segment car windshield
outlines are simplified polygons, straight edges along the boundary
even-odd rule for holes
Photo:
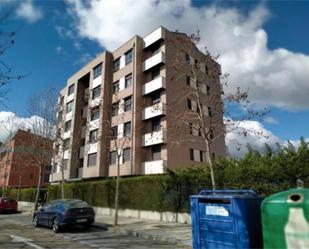
[[[67,200],[65,201],[64,202],[64,206],[67,208],[78,208],[89,207],[89,206],[86,202],[79,200]]]

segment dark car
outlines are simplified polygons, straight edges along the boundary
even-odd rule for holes
[[[4,197],[0,198],[0,213],[2,213],[8,211],[13,212],[17,212],[17,209],[18,205],[16,200],[12,198],[7,197]]]
[[[58,232],[65,227],[69,227],[77,225],[82,225],[84,228],[89,229],[94,221],[95,215],[94,209],[85,202],[81,200],[71,199],[64,199],[60,200],[56,200],[49,202],[45,204],[34,213],[33,218],[33,226],[43,226],[52,227],[54,232]]]

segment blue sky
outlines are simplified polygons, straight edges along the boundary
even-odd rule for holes
[[[237,62],[238,55],[230,54],[227,49],[240,47],[247,43],[257,42],[257,47],[266,45],[260,52],[264,57],[258,58],[253,67],[247,63],[244,68],[250,67],[250,75],[255,74],[262,78],[263,86],[259,86],[259,80],[252,89],[249,81],[242,83],[245,87],[249,86],[252,94],[253,102],[270,108],[270,115],[261,125],[274,136],[284,140],[288,139],[296,140],[303,136],[309,139],[309,105],[305,98],[305,91],[309,89],[309,79],[306,86],[305,76],[297,72],[308,71],[307,64],[309,53],[309,33],[305,25],[309,23],[309,1],[273,1],[269,2],[247,1],[219,1],[215,3],[211,1],[179,1],[161,2],[155,6],[142,2],[140,8],[136,3],[129,0],[119,1],[103,1],[95,6],[91,6],[91,1],[86,5],[77,0],[59,1],[41,1],[21,0],[15,1],[16,10],[10,19],[4,24],[6,29],[13,29],[17,31],[16,45],[7,52],[3,59],[9,64],[14,66],[14,71],[27,76],[20,81],[12,83],[9,88],[8,100],[5,106],[0,106],[0,111],[10,111],[21,117],[27,117],[26,103],[31,95],[52,85],[59,89],[64,86],[67,78],[80,68],[90,59],[107,47],[112,50],[132,36],[136,34],[144,35],[159,24],[172,29],[182,30],[181,22],[186,24],[182,31],[187,32],[193,27],[199,26],[200,30],[205,30],[205,40],[215,52],[222,54],[222,61],[223,67],[234,71],[233,67],[227,61],[234,56]],[[210,8],[215,13],[212,18],[215,26],[221,21],[229,29],[234,25],[240,28],[241,32],[246,32],[239,41],[234,39],[228,40],[220,40],[221,33],[208,34],[213,30],[208,26],[202,13],[206,13]],[[274,82],[268,83],[272,76],[268,68],[260,65],[266,57],[271,63],[269,67],[276,65],[281,65],[277,70],[283,73],[291,66],[294,71],[284,77],[289,79],[277,89]],[[9,5],[7,0],[0,0],[0,11],[6,9]],[[142,25],[138,20],[142,15],[151,16]],[[159,18],[151,18],[154,9],[161,12]],[[304,69],[297,65],[298,58],[303,58]],[[248,77],[248,73],[235,76],[232,80]],[[169,18],[166,13],[174,13],[176,9],[178,17]],[[194,19],[188,17],[192,13],[198,13],[201,17]],[[22,13],[17,10],[24,5],[29,5]],[[261,89],[269,86],[270,90],[265,93]],[[101,8],[102,17],[95,12]],[[285,52],[279,51],[278,48],[283,48]],[[105,13],[107,7],[112,9]],[[256,36],[255,41],[250,38]],[[287,52],[291,58],[286,57]]]

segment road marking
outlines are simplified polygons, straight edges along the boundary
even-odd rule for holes
[[[34,240],[26,238],[14,235],[10,235],[10,236],[12,240],[12,242],[19,242],[19,243],[21,242],[26,244],[34,248],[39,249],[44,249],[44,248],[37,245],[31,242]]]

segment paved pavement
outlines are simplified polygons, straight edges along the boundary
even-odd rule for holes
[[[109,226],[107,221],[104,225],[100,220],[105,218],[100,216],[98,220],[98,225],[93,227],[88,231],[78,228],[68,230],[55,235],[51,229],[43,228],[33,228],[31,222],[31,217],[29,213],[23,213],[21,214],[12,214],[0,215],[0,249],[22,248],[27,249],[46,249],[50,248],[57,249],[77,249],[102,248],[111,249],[115,248],[138,249],[143,249],[150,248],[159,249],[188,248],[169,241],[153,240],[152,237],[140,236],[132,236],[134,235],[138,235],[123,229],[124,227],[128,228],[129,225],[131,227],[139,225],[135,222],[131,221],[132,222],[126,221],[126,226],[122,220],[122,225],[115,229],[105,229]]]
[[[133,235],[141,238],[167,242],[177,244],[185,247],[186,248],[191,248],[192,242],[192,236],[191,225],[175,223],[168,223],[156,221],[143,220],[134,218],[122,218],[122,216],[119,220],[119,226],[115,229],[121,232]],[[113,217],[109,216],[97,215],[96,218],[96,225],[100,227],[108,227],[109,231],[110,230],[115,228],[112,228],[113,221]]]

